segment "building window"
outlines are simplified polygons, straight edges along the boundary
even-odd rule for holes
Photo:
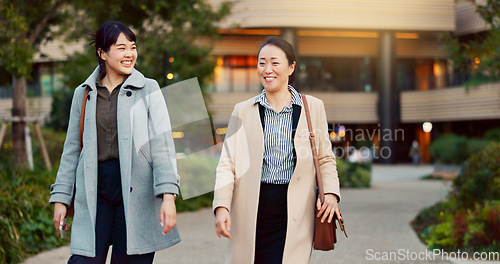
[[[222,56],[217,59],[217,64],[214,70],[214,86],[212,89],[213,92],[254,92],[256,93],[261,91],[262,87],[258,79],[256,67],[257,67],[257,59],[255,56],[243,55],[225,55],[227,56]]]
[[[413,90],[420,90],[424,91],[432,89],[439,89],[448,86],[447,75],[447,65],[445,60],[423,59],[397,59],[396,74],[397,86],[400,91]]]
[[[372,92],[377,90],[376,79],[376,60],[370,57],[362,58],[348,58],[326,57],[301,57],[297,68],[298,74],[297,79],[300,89],[304,91],[323,92],[353,91],[364,92]]]

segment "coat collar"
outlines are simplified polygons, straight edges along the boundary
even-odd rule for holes
[[[131,86],[135,88],[143,88],[145,85],[146,80],[145,79],[144,75],[134,68],[131,74],[125,81],[122,85],[121,87],[124,88]],[[97,66],[96,68],[83,84],[84,86],[88,86],[92,89],[96,89],[96,82],[99,75],[99,72],[100,66]]]

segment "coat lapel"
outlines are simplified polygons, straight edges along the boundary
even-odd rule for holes
[[[98,170],[97,166],[98,162],[97,137],[96,118],[96,113],[97,91],[95,85],[90,85],[91,89],[88,95],[90,99],[87,102],[85,112],[83,140],[84,144],[84,173],[87,202],[91,217],[93,227],[95,227],[97,204],[97,178]]]
[[[296,162],[295,169],[291,179],[290,183],[293,183],[299,175],[297,175],[298,168],[302,168],[303,163],[308,160],[304,160],[304,155],[312,154],[311,153],[308,136],[307,120],[306,119],[304,107],[301,107],[301,113],[298,122],[297,127],[294,138],[294,146],[296,153],[297,157]],[[307,149],[310,151],[306,153]]]

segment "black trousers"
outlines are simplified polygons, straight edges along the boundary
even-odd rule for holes
[[[111,264],[123,264],[127,263],[134,264],[152,264],[154,257],[154,252],[140,255],[127,255],[126,251],[127,247],[126,225],[122,193],[120,167],[118,158],[98,163],[98,190],[97,205],[96,226],[95,230],[96,236],[96,257],[92,258],[79,255],[72,255],[68,261],[68,264],[104,264],[107,256],[110,245],[113,245],[111,259]]]
[[[255,257],[255,264],[278,264],[282,263],[283,255],[285,244],[287,228],[287,194],[288,184],[271,184],[261,183],[258,210],[256,232]]]

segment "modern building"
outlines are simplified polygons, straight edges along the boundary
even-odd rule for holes
[[[378,1],[362,0],[312,0],[308,1],[290,0],[233,0],[232,13],[219,26],[222,38],[216,42],[213,52],[218,57],[213,84],[210,88],[207,102],[218,136],[222,138],[234,105],[261,92],[261,86],[256,74],[257,54],[261,44],[269,36],[280,35],[294,45],[298,56],[296,88],[303,93],[314,95],[324,101],[333,144],[338,156],[345,156],[348,147],[369,148],[379,162],[408,162],[411,142],[415,139],[419,141],[424,160],[430,162],[428,149],[431,139],[447,131],[474,136],[480,135],[490,128],[500,126],[500,82],[467,89],[463,85],[468,76],[454,72],[443,45],[439,39],[442,34],[452,34],[466,36],[489,30],[485,22],[476,14],[474,5],[467,1],[441,0],[382,0]],[[78,48],[77,44],[63,45],[48,42],[37,56],[31,93],[42,98],[34,101],[41,107],[36,111],[46,111],[52,89],[57,89],[59,75],[57,69],[62,66],[67,54]],[[6,114],[8,100],[1,99],[0,115]],[[215,6],[221,5],[222,0],[209,0]],[[431,132],[424,132],[423,123],[427,129],[432,125]],[[4,91],[3,97],[10,95]]]
[[[381,162],[407,162],[411,142],[415,139],[419,141],[424,161],[430,161],[428,148],[432,138],[447,131],[478,136],[490,127],[500,126],[500,83],[485,85],[467,90],[462,85],[468,77],[453,71],[440,38],[442,34],[468,35],[488,30],[486,24],[475,12],[475,6],[469,2],[449,0],[412,0],[406,1],[390,0],[378,1],[356,0],[347,1],[343,0],[282,1],[274,0],[234,0],[232,13],[220,26],[224,38],[215,45],[214,54],[219,56],[209,108],[216,126],[225,126],[235,103],[256,95],[262,89],[256,75],[256,56],[261,44],[269,35],[280,35],[294,45],[298,55],[296,87],[302,92],[313,95],[324,100],[333,143],[338,155],[344,155],[348,146],[371,148]],[[424,132],[423,125],[426,121],[426,130],[432,124],[432,132]],[[222,1],[212,0],[216,7]]]

